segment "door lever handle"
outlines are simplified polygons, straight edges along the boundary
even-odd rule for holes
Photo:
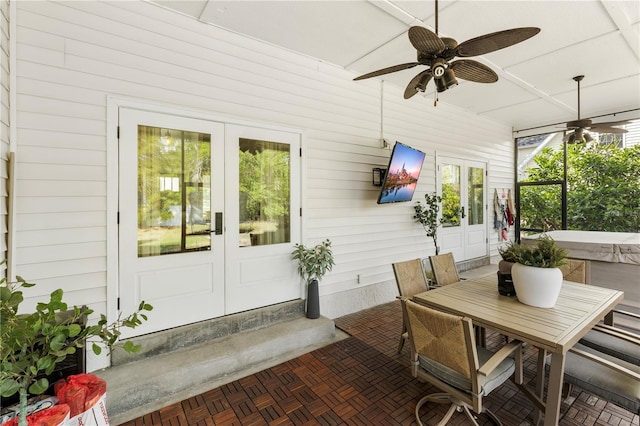
[[[465,218],[465,209],[463,205],[461,208],[461,218]]]
[[[221,212],[216,212],[215,215],[215,225],[214,234],[217,235],[222,235],[223,233],[223,213]]]

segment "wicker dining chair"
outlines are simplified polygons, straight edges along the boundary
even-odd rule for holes
[[[586,284],[590,284],[590,261],[586,260],[568,258],[565,265],[560,266],[564,279],[569,281]]]
[[[423,267],[421,259],[414,259],[412,260],[397,262],[392,264],[398,290],[400,297],[411,297],[416,294],[429,290],[428,282]],[[408,337],[406,325],[403,320],[402,330],[397,353],[401,352],[405,341]]]
[[[434,277],[436,286],[443,286],[458,282],[465,279],[460,277],[458,271],[453,254],[451,253],[447,253],[443,254],[430,256],[429,259]],[[479,344],[484,347],[486,344],[486,330],[481,327],[476,327],[475,331],[476,333],[476,338]]]
[[[420,399],[416,406],[415,415],[418,425],[423,426],[420,416],[420,408],[428,402],[452,404],[438,426],[444,426],[456,411],[463,411],[473,425],[479,426],[471,412],[487,414],[496,424],[501,425],[500,420],[483,405],[483,397],[512,377],[514,382],[521,385],[523,381],[522,366],[522,343],[516,340],[509,342],[495,353],[476,345],[472,324],[469,318],[453,315],[429,308],[406,299],[402,299],[403,312],[408,328],[409,340],[411,344],[411,371],[413,376],[434,386],[443,392],[429,394]]]
[[[439,286],[444,286],[461,280],[455,263],[454,257],[452,253],[446,253],[432,256],[429,256],[429,259],[436,284]]]

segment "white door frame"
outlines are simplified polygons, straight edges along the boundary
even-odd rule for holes
[[[253,121],[236,117],[213,113],[209,111],[187,108],[170,104],[147,101],[140,99],[108,95],[107,99],[106,136],[107,142],[106,159],[107,185],[106,196],[107,200],[106,223],[106,246],[107,250],[106,259],[106,315],[109,322],[117,320],[118,314],[119,279],[118,240],[118,200],[119,196],[118,147],[118,132],[119,112],[121,108],[128,108],[212,121],[273,130],[300,134],[300,144],[303,145],[306,137],[305,133],[302,129]],[[302,198],[303,192],[301,188],[298,197]],[[302,229],[297,232],[298,237],[302,235]],[[303,286],[300,286],[302,298]],[[301,183],[304,176],[300,175]],[[292,241],[293,244],[300,241]]]

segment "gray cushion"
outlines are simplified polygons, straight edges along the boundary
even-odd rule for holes
[[[635,413],[640,413],[640,382],[630,377],[576,354],[568,352],[565,362],[565,368],[564,381],[577,386],[586,391]],[[640,367],[600,352],[578,343],[574,348],[592,353],[633,371],[640,373]],[[546,360],[548,365],[550,360]]]
[[[466,392],[470,393],[472,389],[470,380],[459,373],[439,363],[421,355],[419,357],[420,367],[434,376],[456,388]],[[515,372],[515,362],[513,358],[506,358],[487,376],[480,376],[480,396],[486,395],[506,381]],[[481,367],[494,353],[484,348],[478,347],[477,350],[479,363]]]
[[[622,360],[640,366],[640,347],[636,344],[594,329],[588,332],[579,342],[584,345]]]

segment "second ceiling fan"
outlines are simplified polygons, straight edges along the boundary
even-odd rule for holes
[[[541,29],[534,27],[526,27],[510,29],[487,34],[471,39],[459,44],[454,39],[446,37],[438,37],[438,1],[435,0],[435,33],[424,27],[418,26],[412,26],[408,32],[409,40],[417,52],[417,61],[388,67],[356,77],[354,80],[360,80],[415,67],[419,65],[425,65],[429,67],[415,76],[409,83],[404,93],[404,98],[408,99],[419,92],[424,92],[430,80],[434,79],[437,91],[442,92],[457,84],[456,77],[473,82],[484,83],[492,83],[498,81],[498,75],[489,67],[477,61],[469,59],[463,59],[450,62],[454,57],[468,57],[486,54],[524,41],[539,33]]]
[[[583,79],[585,75],[573,76],[573,80],[577,82],[578,86],[577,97],[578,95],[578,119],[566,123],[567,132],[562,140],[570,144],[577,143],[590,142],[594,139],[589,133],[589,131],[598,133],[619,134],[627,133],[626,129],[615,127],[629,123],[627,120],[611,122],[592,123],[592,120],[588,119],[581,119],[580,115],[580,83]]]

